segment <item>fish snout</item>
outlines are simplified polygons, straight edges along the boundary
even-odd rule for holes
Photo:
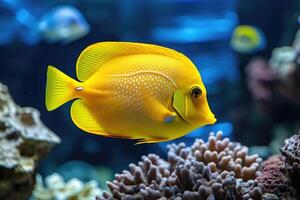
[[[217,120],[215,117],[215,116],[211,117],[206,119],[208,125],[209,124],[214,124]]]
[[[190,119],[189,124],[196,127],[208,125],[210,125],[214,124],[217,120],[215,117],[215,115],[211,113],[207,114],[203,114],[199,116],[192,119]]]
[[[207,112],[201,113],[197,121],[197,124],[200,124],[202,126],[206,125],[210,125],[214,124],[217,120],[215,117],[215,115],[210,111],[211,112]]]

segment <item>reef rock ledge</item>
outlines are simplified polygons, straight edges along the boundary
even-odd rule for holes
[[[60,143],[60,138],[47,128],[40,120],[38,111],[32,108],[26,107],[27,108],[22,108],[15,104],[10,95],[6,86],[0,83],[0,178],[0,199],[11,200],[17,200],[28,199],[30,196],[34,187],[37,164],[50,150],[54,145]]]

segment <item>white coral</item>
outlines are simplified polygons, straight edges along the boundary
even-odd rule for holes
[[[56,173],[55,173],[45,178],[45,182],[46,186],[44,186],[43,181],[39,174],[36,178],[36,184],[32,199],[35,200],[90,200],[94,200],[96,196],[101,195],[103,190],[99,188],[97,182],[92,180],[86,183],[84,183],[77,178],[73,178],[67,182],[65,182],[62,176]]]

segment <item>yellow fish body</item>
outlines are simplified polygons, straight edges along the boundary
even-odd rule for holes
[[[71,107],[71,116],[74,123],[81,129],[87,132],[109,137],[116,137],[140,140],[140,143],[148,143],[166,141],[180,137],[201,126],[208,124],[213,124],[216,120],[209,107],[206,95],[206,90],[196,67],[186,56],[172,49],[155,45],[125,42],[100,42],[87,47],[80,55],[76,64],[76,71],[79,82],[72,79],[52,66],[48,66],[46,93],[46,106],[48,111],[53,110],[70,100],[75,99]]]

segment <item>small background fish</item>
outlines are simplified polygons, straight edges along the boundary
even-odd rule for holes
[[[54,8],[44,15],[40,20],[38,26],[43,38],[50,43],[61,41],[61,42],[66,43],[71,42],[80,38],[84,36],[89,33],[90,27],[86,21],[84,17],[79,10],[72,6],[63,5]]]
[[[253,53],[263,49],[266,47],[266,40],[265,36],[263,32],[260,28],[252,26],[246,25],[242,25],[238,26],[234,29],[230,43],[232,48],[236,51],[240,53]]]

